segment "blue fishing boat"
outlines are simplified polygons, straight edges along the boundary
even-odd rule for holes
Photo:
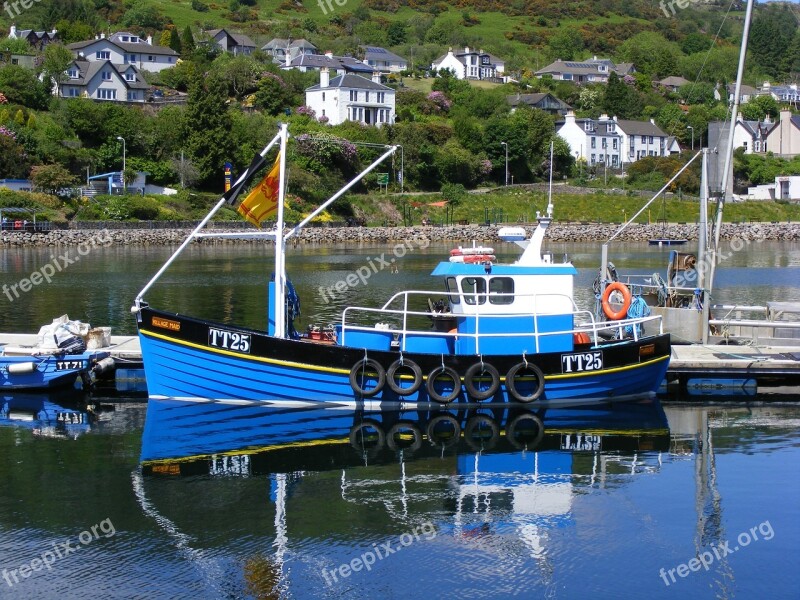
[[[216,233],[204,228],[215,212],[236,198],[239,190],[265,162],[268,151],[280,142],[280,173],[285,173],[287,130],[283,125],[280,132],[136,297],[134,306],[150,398],[271,402],[329,402],[347,404],[366,401],[411,403],[484,401],[552,404],[634,398],[657,390],[664,377],[670,356],[670,337],[661,330],[659,317],[626,318],[602,321],[576,306],[573,297],[574,266],[565,258],[559,262],[542,248],[547,229],[553,220],[551,203],[530,236],[523,227],[505,228],[498,233],[503,241],[516,243],[524,250],[513,264],[497,264],[491,255],[481,262],[442,261],[431,271],[438,284],[436,291],[400,290],[380,307],[347,306],[329,335],[298,334],[294,324],[300,303],[285,272],[284,252],[288,241],[311,220],[397,150],[393,147],[295,227],[284,232],[283,209],[285,177],[279,177],[276,226],[271,232],[249,231],[245,236],[271,236],[275,241],[275,273],[268,285],[267,328],[260,330],[206,320],[153,307],[144,299],[147,292],[191,241],[208,237],[242,237],[243,233]]]
[[[70,354],[63,352],[40,354],[6,354],[6,349],[0,347],[0,390],[40,390],[72,386],[78,378],[91,377],[92,372],[108,368],[106,363],[100,363],[109,357],[109,353],[91,350]]]

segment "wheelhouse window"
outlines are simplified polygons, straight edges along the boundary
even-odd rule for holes
[[[460,303],[460,297],[458,292],[458,288],[457,281],[454,277],[446,277],[445,283],[446,289],[449,295],[448,298],[450,303],[455,305]]]
[[[472,277],[464,277],[461,282],[461,289],[464,296],[465,303],[469,305],[482,304],[486,303],[486,282],[484,278]]]
[[[489,284],[489,304],[506,305],[514,303],[514,280],[509,277],[495,277],[490,279]]]

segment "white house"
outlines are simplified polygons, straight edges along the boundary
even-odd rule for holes
[[[555,80],[572,81],[578,83],[607,83],[611,73],[615,72],[621,77],[636,72],[632,63],[622,63],[616,64],[609,59],[605,59],[595,56],[591,59],[580,61],[563,61],[559,59],[535,73],[538,78],[548,76]]]
[[[432,63],[431,68],[434,71],[450,70],[456,78],[461,79],[499,80],[503,78],[505,65],[504,61],[482,50],[476,50],[465,47],[463,51],[454,52],[452,48],[444,55],[440,57]]]
[[[371,79],[350,73],[331,78],[329,68],[322,68],[320,72],[320,83],[311,87],[306,90],[306,105],[313,109],[318,117],[326,117],[331,125],[337,125],[349,120],[377,126],[394,123],[396,111],[395,90],[380,83],[380,73],[375,73]]]
[[[767,134],[766,144],[768,151],[780,156],[789,157],[800,155],[800,115],[792,115],[791,110],[781,110],[779,121]]]
[[[773,85],[769,82],[765,82],[760,89],[760,93],[771,95],[778,103],[793,105],[796,109],[800,104],[800,90],[797,84],[777,85]]]
[[[66,78],[61,84],[59,91],[59,96],[67,98],[84,97],[99,100],[138,102],[145,102],[150,85],[145,82],[140,73],[134,65],[115,65],[110,60],[96,61],[74,60],[68,67],[66,71]]]
[[[790,176],[778,176],[773,183],[748,188],[747,196],[740,199],[745,200],[777,200],[800,201],[800,175],[794,175]]]
[[[383,73],[399,73],[408,70],[408,61],[386,49],[380,47],[368,46],[360,46],[364,52],[364,57],[363,62],[375,71]]]
[[[153,45],[150,37],[143,39],[139,36],[126,32],[117,32],[106,38],[104,33],[92,40],[73,43],[67,46],[73,53],[78,60],[93,62],[111,61],[114,65],[132,65],[139,69],[153,72],[157,72],[175,66],[179,57],[178,53],[167,47]]]
[[[557,131],[558,135],[565,139],[570,146],[573,155],[586,161],[591,165],[604,164],[616,168],[633,162],[647,156],[668,156],[674,148],[674,144],[669,143],[669,137],[652,122],[647,122],[612,119],[604,114],[598,119],[576,119],[574,112],[569,111]]]
[[[739,117],[734,132],[734,149],[743,148],[745,154],[760,154],[768,152],[767,138],[771,131],[775,128],[775,124],[767,117],[765,121],[746,121]],[[708,144],[710,148],[716,148],[723,152],[727,149],[727,143],[730,124],[722,121],[713,121],[708,124]]]
[[[670,141],[670,137],[656,125],[653,119],[649,121],[620,120],[614,117],[617,127],[622,139],[622,163],[631,163],[648,156],[661,157],[668,156],[675,151],[675,140]]]

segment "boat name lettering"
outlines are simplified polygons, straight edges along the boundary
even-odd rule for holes
[[[181,326],[180,322],[163,318],[153,316],[151,321],[153,326],[174,331],[180,331]]]
[[[55,369],[58,371],[68,370],[75,369],[79,369],[84,367],[84,361],[80,360],[65,360],[61,361],[56,361]]]
[[[640,347],[639,352],[639,356],[649,356],[655,354],[655,344],[649,344]]]
[[[250,334],[247,334],[213,328],[209,328],[209,345],[211,346],[249,354],[251,345]]]
[[[571,354],[565,354],[561,356],[562,368],[562,373],[568,373],[599,370],[603,368],[603,359],[601,350],[592,352]]]

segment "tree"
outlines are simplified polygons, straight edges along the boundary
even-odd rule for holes
[[[33,50],[29,43],[26,40],[18,38],[0,38],[0,52],[8,52],[14,54],[30,55],[34,54]]]
[[[258,81],[262,68],[256,60],[249,56],[243,55],[235,56],[229,53],[225,53],[215,60],[212,66],[214,71],[229,84],[229,89],[233,96],[240,99],[247,95],[252,93],[257,89]]]
[[[219,189],[224,181],[221,174],[224,163],[233,155],[233,141],[230,135],[231,119],[227,102],[227,83],[213,73],[207,75],[197,72],[190,86],[186,110],[186,130],[188,134],[186,142],[189,157],[198,171],[200,184],[207,188]]]
[[[584,49],[584,42],[579,30],[572,28],[563,28],[550,39],[548,43],[552,57],[558,59],[565,60],[573,60]]]
[[[771,95],[761,95],[751,99],[746,103],[740,106],[740,113],[744,119],[754,121],[762,121],[766,115],[770,116],[773,120],[778,117],[779,111],[779,105]]]
[[[29,167],[28,158],[24,148],[17,142],[15,133],[0,125],[0,178],[11,178],[15,179],[24,178],[28,175]]]
[[[72,187],[77,184],[77,178],[70,173],[66,168],[59,164],[51,164],[47,165],[40,165],[32,167],[30,174],[30,179],[36,189],[42,192],[54,195],[60,195],[59,192]]]
[[[288,90],[285,82],[280,76],[270,73],[266,73],[264,78],[260,82],[256,91],[254,104],[269,114],[274,116],[284,111],[284,109],[290,107]]]
[[[191,29],[189,25],[187,25],[182,34],[181,39],[182,52],[187,54],[192,52],[195,48],[195,44],[193,35]]]
[[[49,103],[50,93],[46,85],[41,82],[32,71],[18,65],[8,65],[0,68],[0,90],[11,103],[19,104],[29,108],[40,109],[46,109]]]
[[[662,34],[646,31],[632,36],[620,45],[618,51],[620,56],[625,60],[633,63],[638,71],[659,77],[663,77],[674,74],[677,68],[678,58],[681,53],[679,47],[673,42],[668,41]]]
[[[641,114],[642,106],[641,99],[635,89],[625,84],[618,76],[616,72],[612,72],[609,77],[603,100],[603,109],[610,115],[625,119],[637,118]]]
[[[793,11],[787,6],[777,6],[760,7],[753,20],[749,40],[748,50],[754,61],[758,63],[765,73],[776,78],[783,78],[789,73],[791,59],[787,57],[787,49],[791,46],[798,27],[798,20]]]
[[[406,22],[396,21],[389,25],[387,32],[388,45],[395,46],[406,43],[407,39],[407,33],[406,29],[407,25]]]
[[[163,47],[169,47],[171,36],[171,29],[167,29],[162,32],[159,42],[159,45]]]
[[[713,104],[717,101],[714,96],[714,89],[713,85],[707,82],[697,82],[684,85],[679,88],[679,97],[688,104]]]
[[[175,27],[170,30],[170,36],[168,46],[177,53],[180,54],[182,51],[182,43],[181,36]]]
[[[44,53],[42,65],[42,74],[45,81],[50,82],[53,87],[54,95],[58,95],[61,84],[66,77],[66,69],[73,60],[72,52],[63,45],[50,43],[46,47]]]

